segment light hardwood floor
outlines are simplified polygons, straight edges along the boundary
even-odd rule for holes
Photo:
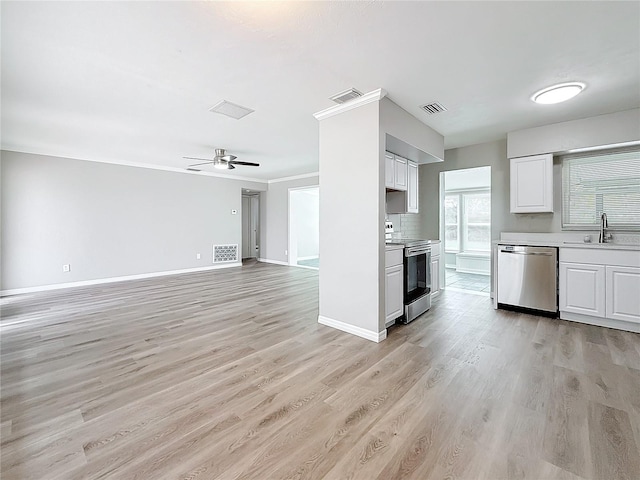
[[[318,273],[311,270],[254,263],[241,268],[2,298],[1,367],[1,479],[366,479],[640,479],[640,335],[492,309],[490,298],[445,291],[426,314],[407,326],[391,327],[386,341],[376,344],[318,324]]]

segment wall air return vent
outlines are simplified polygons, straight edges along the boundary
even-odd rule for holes
[[[230,244],[228,245],[213,245],[213,263],[221,263],[238,262],[238,244]]]
[[[253,110],[233,103],[225,100],[222,100],[213,106],[209,111],[227,116],[236,119],[240,119],[249,114],[255,111]]]
[[[362,96],[363,94],[354,88],[346,90],[330,97],[330,99],[336,103],[341,104],[351,100]]]
[[[448,110],[443,105],[438,102],[432,102],[421,106],[420,108],[427,112],[429,114],[433,114],[443,112]]]

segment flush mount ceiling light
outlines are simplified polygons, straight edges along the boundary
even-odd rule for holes
[[[535,93],[531,98],[535,102],[541,104],[554,104],[566,101],[577,95],[585,88],[585,84],[580,82],[569,82],[555,85],[545,88]]]

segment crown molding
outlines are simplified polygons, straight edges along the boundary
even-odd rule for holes
[[[276,178],[277,179],[268,180],[268,184],[283,182],[290,181],[307,178],[315,177],[319,176],[319,172],[314,172],[312,173],[304,174],[286,177]]]
[[[379,101],[387,95],[387,93],[384,89],[380,88],[362,96],[342,104],[330,107],[321,111],[314,113],[314,117],[318,120],[323,120],[333,116],[373,102]]]

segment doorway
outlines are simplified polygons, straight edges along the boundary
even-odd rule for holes
[[[243,193],[242,198],[242,259],[250,259],[259,257],[259,199],[259,194]]]
[[[473,168],[442,172],[440,176],[441,190],[441,210],[440,214],[441,236],[443,243],[445,270],[445,287],[489,296],[490,292],[491,254],[491,166]]]
[[[319,269],[320,264],[319,251],[319,186],[295,188],[289,189],[289,265],[314,269]]]

